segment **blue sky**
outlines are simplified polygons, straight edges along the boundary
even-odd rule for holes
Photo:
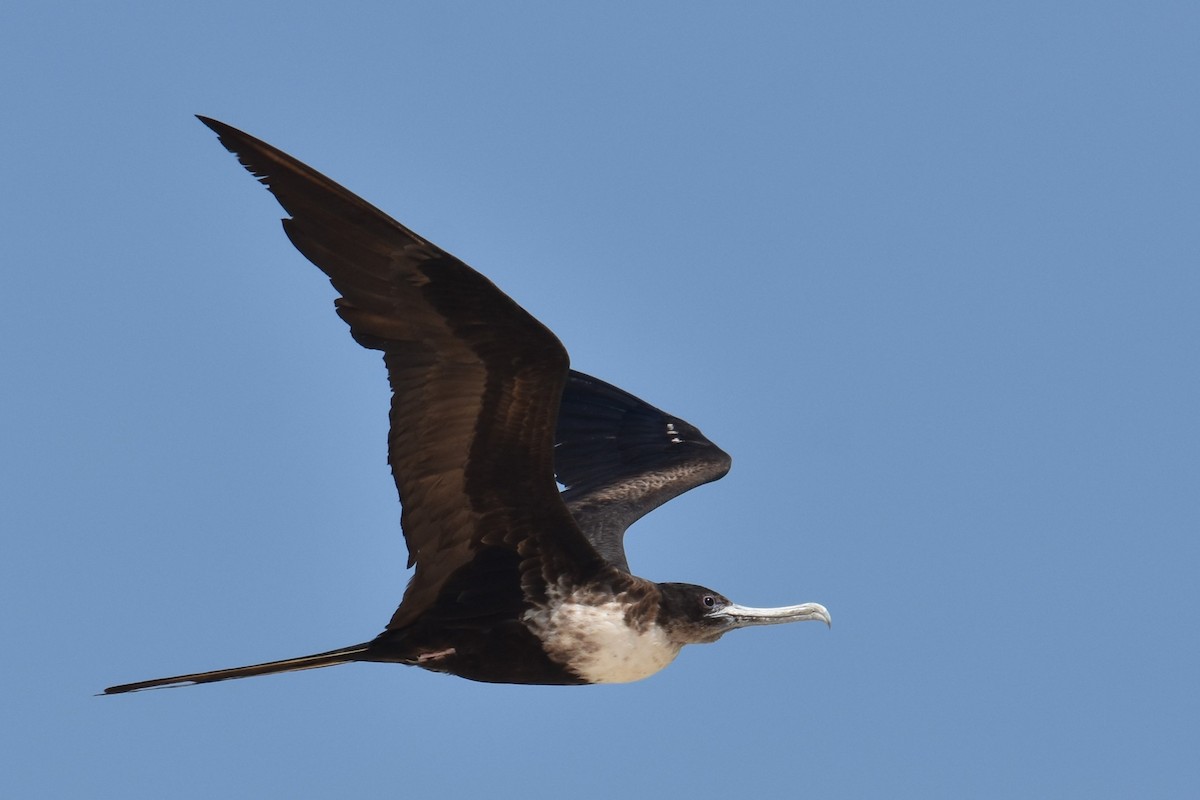
[[[632,3],[66,4],[44,1],[0,9],[5,314],[1,316],[0,475],[3,795],[17,797],[507,796],[896,797],[1179,797],[1200,794],[1200,589],[1200,233],[1199,8],[1193,3]],[[639,575],[707,584],[747,605],[824,602],[835,623],[737,631],[715,645],[688,648],[668,670],[637,685],[575,688],[486,686],[395,666],[363,665],[122,697],[93,696],[112,683],[298,655],[365,640],[386,623],[406,583],[397,503],[384,460],[387,388],[378,355],[357,348],[331,310],[332,289],[281,235],[278,207],[192,117],[213,115],[292,152],[478,268],[559,334],[575,364],[693,422],[735,457],[731,475],[658,511],[630,533],[630,560]]]

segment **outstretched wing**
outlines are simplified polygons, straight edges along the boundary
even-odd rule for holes
[[[249,171],[270,190],[291,217],[282,221],[287,235],[299,251],[326,274],[339,294],[336,310],[361,346],[382,351],[392,390],[388,457],[403,506],[402,524],[415,573],[388,628],[403,628],[435,604],[446,582],[484,551],[498,549],[520,554],[524,578],[546,571],[528,562],[549,557],[580,568],[599,562],[562,501],[553,478],[553,436],[558,407],[568,370],[568,355],[555,335],[480,274],[329,179],[281,151],[219,121],[200,117]]]
[[[692,488],[722,478],[730,468],[731,458],[689,423],[656,408],[622,390],[572,369],[563,394],[555,438],[555,469],[558,482],[565,486],[563,496],[578,525],[597,552],[612,565],[629,573],[623,542],[626,529],[642,516]]]

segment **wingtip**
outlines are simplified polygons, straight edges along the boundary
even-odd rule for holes
[[[245,138],[246,134],[234,127],[216,119],[199,114],[194,116],[208,128],[217,134],[220,139],[224,142],[227,138],[240,136]]]

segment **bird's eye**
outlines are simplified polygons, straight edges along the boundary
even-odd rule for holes
[[[702,599],[703,605],[710,608],[716,606],[716,598],[711,595],[704,595]]]

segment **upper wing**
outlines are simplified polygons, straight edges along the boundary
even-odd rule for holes
[[[388,628],[402,628],[434,604],[447,581],[485,548],[519,552],[522,559],[543,557],[547,548],[566,563],[581,566],[600,562],[579,531],[558,492],[553,475],[553,435],[559,402],[568,370],[568,354],[552,333],[480,274],[324,176],[277,149],[221,122],[200,117],[249,171],[267,186],[291,217],[282,223],[295,247],[326,274],[339,294],[336,309],[360,345],[382,351],[393,393],[388,448],[389,461],[402,502],[402,524],[415,574]],[[523,577],[545,571],[522,568]]]
[[[664,503],[697,486],[723,477],[730,468],[731,458],[689,423],[666,413],[605,382],[572,370],[564,390],[555,438],[555,468],[557,480],[566,487],[562,495],[579,526],[596,551],[611,564],[629,573],[623,542],[624,533],[632,523]]]

